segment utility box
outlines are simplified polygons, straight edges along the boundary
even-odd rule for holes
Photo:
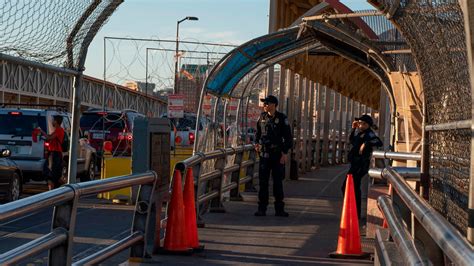
[[[134,121],[132,155],[132,173],[141,173],[149,170],[153,170],[157,173],[159,180],[157,184],[160,187],[165,186],[169,187],[170,175],[170,127],[169,120],[165,118],[136,118]]]
[[[150,151],[150,169],[154,171],[158,174],[159,178],[158,187],[166,186],[168,189],[170,182],[170,134],[171,129],[170,127],[169,120],[165,118],[153,118],[149,120]]]
[[[158,175],[158,179],[155,190],[154,206],[152,209],[151,219],[149,222],[150,226],[147,235],[147,248],[150,252],[157,253],[160,247],[162,207],[169,201],[170,167],[170,134],[171,130],[169,120],[165,118],[136,118],[134,121],[132,155],[132,173],[142,173],[151,170],[155,171]],[[132,190],[133,196],[135,200],[138,190],[138,186]]]

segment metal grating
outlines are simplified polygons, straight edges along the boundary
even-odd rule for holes
[[[404,0],[400,1],[390,0],[378,0],[379,9],[390,10],[396,10],[392,20],[396,25],[409,45],[418,67],[422,81],[426,106],[426,112],[427,123],[431,125],[471,119],[471,89],[469,83],[468,65],[466,52],[463,15],[457,0]],[[443,215],[462,232],[466,233],[467,221],[467,205],[470,159],[470,132],[466,130],[452,130],[430,133],[429,143],[430,155],[429,161],[432,184],[430,195],[430,204]],[[401,2],[399,6],[395,6],[397,2]]]

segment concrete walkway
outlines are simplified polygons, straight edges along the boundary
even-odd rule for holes
[[[219,213],[209,213],[204,216],[206,227],[199,230],[200,243],[205,245],[205,252],[189,256],[176,256],[160,255],[154,256],[152,260],[142,265],[154,265],[158,264],[175,265],[308,265],[342,265],[373,264],[368,260],[340,260],[328,258],[328,254],[336,249],[342,203],[340,188],[348,168],[347,166],[330,166],[303,175],[297,181],[289,180],[285,182],[286,209],[290,214],[290,218],[274,217],[274,210],[271,205],[265,217],[256,217],[252,214],[257,210],[257,193],[245,193],[243,202],[228,202],[224,203],[227,212],[223,214]],[[365,247],[366,251],[372,252],[369,247]]]

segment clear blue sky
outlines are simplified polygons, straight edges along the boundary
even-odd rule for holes
[[[103,36],[126,37],[170,39],[174,39],[176,32],[176,21],[187,16],[194,16],[199,17],[199,21],[186,21],[180,25],[180,40],[192,40],[197,41],[239,44],[267,33],[268,27],[269,0],[125,0],[98,34],[90,46],[86,64],[85,74],[101,78],[103,74]],[[354,10],[368,9],[372,7],[363,0],[347,0],[342,2]]]

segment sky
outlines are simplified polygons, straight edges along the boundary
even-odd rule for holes
[[[111,17],[108,22],[99,32],[90,45],[85,67],[85,74],[99,78],[103,78],[104,66],[104,37],[122,37],[145,38],[174,40],[176,35],[176,21],[189,15],[198,17],[199,21],[185,21],[180,24],[179,40],[234,44],[238,45],[252,39],[268,33],[268,19],[270,0],[125,0]],[[107,80],[117,82],[129,75],[131,79],[144,80],[145,74],[144,51],[149,47],[155,47],[152,43],[128,44],[122,42],[106,40],[107,56]],[[354,10],[369,9],[373,8],[364,0],[347,0],[342,2]],[[161,52],[172,57],[167,63],[157,64],[159,57],[153,57],[150,64],[156,65],[156,72],[164,73],[157,68],[166,68],[169,73],[173,53]],[[203,50],[205,47],[188,47],[188,49]],[[173,46],[160,46],[160,48],[173,49]],[[218,52],[227,52],[224,48]],[[157,73],[155,79],[160,79]],[[139,62],[139,66],[135,65]]]

